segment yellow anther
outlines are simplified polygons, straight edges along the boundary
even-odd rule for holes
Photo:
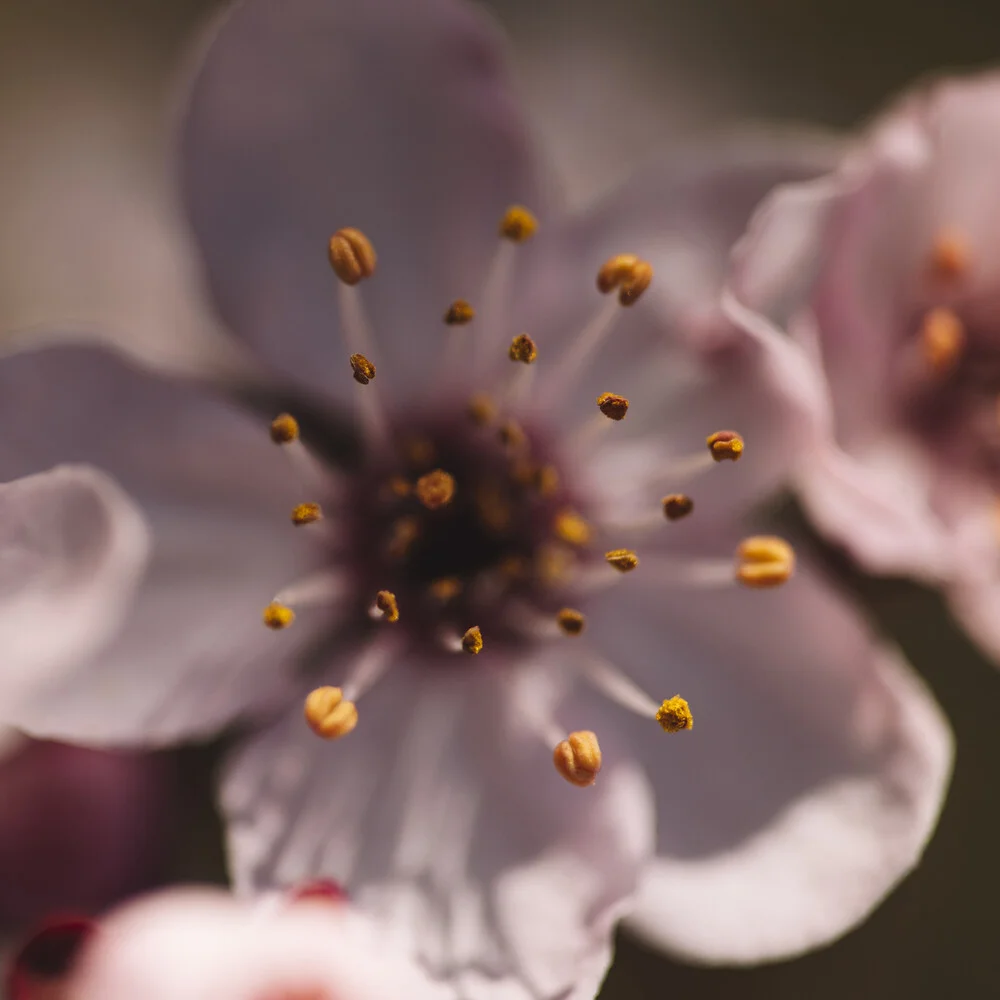
[[[358,721],[357,706],[352,702],[344,700],[341,687],[324,686],[314,690],[306,697],[304,705],[304,715],[307,723],[315,734],[326,740],[336,740],[352,732]]]
[[[556,585],[566,582],[575,564],[575,560],[571,552],[564,547],[551,544],[541,547],[536,557],[534,568],[539,580],[545,585]]]
[[[419,523],[415,517],[406,516],[400,518],[393,523],[390,529],[386,550],[390,558],[399,559],[404,557],[418,537],[420,532]]]
[[[567,635],[574,636],[580,635],[583,631],[586,623],[585,616],[577,610],[569,608],[563,608],[557,614],[556,619],[558,626],[563,633]]]
[[[534,215],[525,207],[518,205],[513,205],[507,209],[501,221],[499,229],[499,235],[504,238],[517,243],[524,242],[530,239],[537,231],[538,223]]]
[[[627,549],[617,549],[606,552],[605,559],[609,564],[623,573],[631,571],[637,567],[639,562],[638,557],[634,551]]]
[[[430,584],[429,589],[432,597],[444,604],[458,596],[462,589],[461,581],[456,577],[446,577],[435,580]]]
[[[517,361],[526,364],[533,364],[537,359],[537,348],[535,343],[531,337],[525,332],[514,337],[509,348],[509,356],[512,361]]]
[[[299,425],[296,419],[287,413],[282,413],[271,422],[270,433],[272,441],[277,444],[288,444],[297,440],[300,435]]]
[[[337,277],[347,285],[354,285],[363,279],[370,277],[374,271],[377,261],[377,256],[369,239],[357,228],[344,228],[337,231],[330,239],[328,250],[330,264]]]
[[[399,619],[399,612],[397,600],[395,594],[387,590],[381,590],[377,592],[374,603],[374,607],[384,621],[391,623],[396,623]]]
[[[313,502],[308,502],[297,505],[291,512],[291,520],[294,525],[299,526],[315,523],[323,518],[323,512],[320,504]]]
[[[436,510],[450,503],[455,495],[455,481],[453,476],[441,469],[436,469],[420,477],[415,484],[415,493],[422,504],[430,510]]]
[[[630,404],[628,399],[620,395],[614,394],[607,391],[596,398],[598,407],[603,414],[610,419],[617,421],[622,420],[627,413]]]
[[[664,700],[656,713],[656,720],[667,733],[673,733],[693,729],[693,717],[688,702],[680,696],[675,696],[669,699]]]
[[[548,498],[554,496],[559,487],[559,474],[557,469],[551,465],[542,465],[537,468],[535,472],[535,488],[540,496],[544,498]]]
[[[445,323],[450,326],[467,324],[473,320],[475,316],[475,310],[467,301],[460,299],[456,299],[449,307],[443,318]]]
[[[401,451],[407,462],[413,466],[426,466],[433,462],[435,457],[435,450],[433,442],[427,436],[417,435],[408,435],[401,442]]]
[[[473,655],[477,655],[482,651],[484,644],[481,629],[477,626],[473,626],[464,633],[461,640],[461,645],[464,652]]]
[[[496,408],[491,398],[483,393],[478,393],[471,397],[467,405],[467,413],[472,422],[478,426],[485,426],[491,423],[496,417]]]
[[[663,497],[662,501],[663,511],[666,518],[671,521],[679,520],[689,515],[693,510],[694,504],[692,499],[688,496],[684,494],[671,494]]]
[[[634,254],[618,254],[608,259],[599,269],[596,281],[598,290],[603,294],[607,294],[621,285],[632,273],[634,268],[639,262],[639,258]]]
[[[581,787],[585,787],[593,785],[601,768],[602,756],[596,734],[591,731],[575,731],[553,749],[553,759],[556,769],[563,778],[572,784]]]
[[[970,256],[967,243],[960,233],[952,230],[942,230],[936,237],[931,251],[930,264],[933,274],[940,279],[949,280],[959,277],[966,273],[970,265]]]
[[[768,588],[784,584],[793,575],[795,560],[794,551],[791,545],[783,539],[772,536],[753,536],[743,541],[736,550],[736,577],[739,582],[751,588]]]
[[[617,288],[619,292],[619,303],[624,306],[632,305],[650,285],[653,275],[652,265],[633,254],[620,254],[608,259],[599,270],[596,283],[600,292],[605,295]]]
[[[498,436],[502,444],[509,449],[517,449],[524,445],[526,441],[526,437],[525,433],[519,424],[514,419],[508,419],[502,423],[498,429]]]
[[[295,618],[295,614],[292,608],[273,602],[262,611],[262,620],[265,626],[273,630],[281,630],[286,628],[292,624]]]
[[[923,355],[929,367],[937,374],[942,375],[953,369],[960,359],[966,343],[966,329],[960,318],[949,308],[935,308],[927,312],[923,319],[920,332]]]
[[[387,492],[392,496],[399,498],[405,498],[412,492],[412,485],[405,477],[396,475],[390,478],[386,485]]]
[[[505,492],[494,483],[485,482],[478,485],[475,494],[475,505],[478,516],[484,526],[489,530],[496,533],[501,533],[507,530],[510,526],[512,514],[510,501]]]
[[[530,564],[527,558],[522,555],[510,555],[504,557],[498,565],[498,570],[501,575],[510,580],[522,579],[526,577],[530,568]]]
[[[351,355],[349,359],[354,379],[360,384],[365,385],[374,380],[376,371],[374,364],[362,354],[356,353]]]
[[[707,446],[714,460],[720,462],[725,460],[736,461],[741,457],[745,446],[743,438],[737,432],[726,430],[712,433],[706,440]]]
[[[560,511],[556,514],[553,524],[554,533],[559,539],[573,546],[584,546],[589,542],[592,534],[590,524],[574,511],[568,508]]]
[[[619,301],[622,306],[631,306],[636,302],[650,285],[653,277],[653,268],[647,261],[639,261],[632,270],[631,274],[623,281],[619,290]]]

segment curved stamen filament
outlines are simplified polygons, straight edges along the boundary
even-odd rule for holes
[[[341,686],[344,699],[355,703],[365,694],[383,677],[390,665],[399,644],[395,637],[387,633],[383,633],[364,648],[349,668],[347,675]]]
[[[338,603],[346,595],[348,588],[345,575],[328,570],[321,570],[302,578],[279,591],[274,599],[274,603],[293,608],[307,608]]]
[[[367,359],[377,359],[378,355],[374,337],[358,287],[341,282],[338,289],[341,326],[346,348],[353,358],[357,356]],[[376,380],[372,377],[368,383],[359,388],[359,403],[365,435],[371,444],[382,445],[388,440],[388,430],[385,414],[381,404]]]
[[[571,389],[590,358],[610,332],[623,308],[615,297],[601,302],[597,311],[556,362],[546,385],[546,401],[549,405],[558,406],[567,392]]]

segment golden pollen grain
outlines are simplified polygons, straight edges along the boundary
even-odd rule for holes
[[[577,610],[569,608],[563,608],[557,613],[556,620],[558,626],[563,633],[570,636],[578,636],[583,632],[586,624],[585,616]]]
[[[598,290],[603,294],[607,294],[620,286],[632,273],[635,267],[639,262],[639,258],[634,254],[618,254],[608,259],[601,267],[598,272],[596,282]]]
[[[446,603],[461,594],[462,586],[460,579],[456,577],[445,577],[432,581],[429,587],[430,594],[436,600],[442,603]]]
[[[968,271],[970,264],[970,252],[966,241],[961,234],[953,230],[942,230],[934,240],[930,257],[930,267],[933,274],[940,279],[951,280],[960,277]]]
[[[773,536],[754,536],[744,540],[736,550],[736,579],[748,588],[768,588],[778,586],[787,582],[794,572],[795,557],[793,547],[783,539]]]
[[[669,521],[674,521],[682,519],[692,513],[694,506],[693,500],[685,494],[670,494],[662,498],[662,504],[664,515]]]
[[[631,272],[622,282],[619,291],[619,301],[622,306],[631,306],[637,301],[650,285],[653,277],[653,268],[648,262],[640,260],[636,263]]]
[[[526,441],[526,437],[525,433],[519,424],[514,419],[510,419],[503,422],[498,429],[498,435],[499,439],[504,446],[510,449],[520,448]]]
[[[307,723],[314,733],[324,739],[335,740],[347,735],[355,728],[358,720],[357,706],[352,702],[344,700],[342,690],[338,687],[325,686],[314,690],[306,697],[304,705],[304,715]]]
[[[275,631],[285,629],[293,623],[296,615],[292,609],[272,601],[262,612],[262,620],[265,626]]]
[[[389,623],[393,623],[398,622],[400,616],[397,601],[395,594],[387,590],[379,590],[374,601],[376,609],[381,613],[383,620]]]
[[[537,359],[537,348],[535,343],[531,337],[526,333],[522,333],[513,338],[509,350],[509,356],[512,361],[521,362],[525,364],[533,364]]]
[[[688,702],[680,696],[675,696],[669,699],[664,700],[656,713],[656,720],[665,732],[672,733],[693,729],[693,717]]]
[[[742,456],[745,446],[743,438],[737,432],[725,430],[712,433],[705,441],[713,459],[717,462],[728,460],[736,462]]]
[[[607,417],[612,420],[619,421],[623,419],[627,413],[630,405],[629,400],[623,396],[608,392],[604,392],[597,399],[597,405],[601,412]]]
[[[481,631],[478,626],[473,626],[464,633],[461,640],[461,645],[464,652],[473,655],[479,654],[483,649],[484,643]]]
[[[445,323],[450,326],[461,325],[465,325],[471,322],[475,316],[475,309],[466,301],[461,299],[457,299],[450,305],[443,318]]]
[[[560,540],[574,546],[584,546],[589,542],[592,534],[590,526],[587,521],[574,511],[568,508],[560,511],[556,514],[553,524],[553,531]]]
[[[320,521],[323,517],[323,512],[320,504],[313,502],[301,503],[292,509],[291,516],[291,520],[294,525],[299,526],[307,525]]]
[[[456,485],[453,476],[441,469],[436,469],[418,478],[415,487],[416,496],[425,507],[431,510],[436,510],[450,503],[454,497]]]
[[[940,375],[952,370],[960,359],[966,343],[966,333],[965,326],[955,312],[947,308],[933,308],[925,314],[920,328],[921,347],[925,361],[933,372]]]
[[[596,735],[593,731],[577,731],[572,733],[555,747],[553,753],[553,761],[557,771],[566,781],[579,787],[587,787],[593,785],[602,766],[602,755]]]
[[[344,228],[337,231],[330,239],[328,249],[329,261],[336,276],[344,283],[352,286],[374,274],[377,261],[377,256],[370,240],[357,228]]]
[[[374,380],[376,371],[375,366],[370,360],[360,353],[355,353],[350,356],[349,360],[352,371],[353,377],[359,384],[365,385]]]
[[[497,413],[496,407],[491,397],[484,393],[477,393],[470,398],[466,410],[469,417],[474,424],[481,427],[492,423]]]
[[[299,425],[296,419],[288,413],[282,413],[273,420],[270,426],[270,434],[272,441],[276,444],[288,444],[298,440],[300,433]]]
[[[606,561],[613,567],[621,572],[628,572],[633,570],[637,567],[639,562],[637,554],[633,551],[628,549],[617,549],[606,552],[605,557]]]
[[[506,210],[499,227],[499,235],[504,238],[516,243],[526,242],[537,232],[538,224],[536,217],[524,206],[515,205],[510,207]]]

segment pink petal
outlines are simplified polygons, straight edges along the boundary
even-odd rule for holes
[[[337,286],[327,260],[326,243],[338,227],[357,226],[371,238],[379,257],[376,275],[361,287],[388,365],[378,373],[399,394],[420,386],[447,335],[441,316],[455,298],[478,300],[504,209],[515,201],[543,211],[524,123],[514,101],[496,28],[473,6],[446,0],[410,4],[379,0],[360,3],[323,0],[243,0],[211,39],[191,95],[183,136],[184,178],[190,215],[206,259],[212,291],[227,324],[285,370],[328,392],[348,392],[352,386],[343,339],[338,335]]]

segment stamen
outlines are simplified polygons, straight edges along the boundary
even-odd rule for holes
[[[527,364],[533,364],[537,359],[537,348],[535,343],[531,337],[525,332],[514,337],[509,348],[509,356],[511,361],[517,361]]]
[[[429,589],[431,596],[441,603],[446,603],[459,595],[462,590],[462,584],[458,577],[446,577],[433,581],[430,585]]]
[[[347,678],[342,683],[343,698],[347,701],[356,703],[372,688],[385,673],[398,646],[397,637],[390,638],[386,633],[380,638],[368,643],[349,670]]]
[[[314,690],[306,697],[304,705],[304,714],[307,724],[317,736],[327,740],[335,740],[347,735],[355,729],[358,719],[357,707],[353,702],[345,699],[342,689],[338,687],[324,686]]]
[[[619,254],[607,260],[599,270],[596,283],[599,291],[605,295],[615,289],[619,289],[619,303],[623,306],[629,306],[635,303],[650,284],[653,276],[653,270],[650,264],[633,254]]]
[[[330,264],[336,275],[345,285],[353,286],[363,279],[370,277],[374,272],[378,257],[369,239],[357,228],[344,228],[337,231],[330,239],[328,250]]]
[[[970,255],[967,243],[959,232],[946,229],[940,232],[935,239],[930,258],[930,267],[934,276],[942,280],[953,280],[965,274],[970,267]]]
[[[576,564],[574,556],[565,547],[557,545],[543,545],[539,550],[534,562],[534,570],[538,578],[544,585],[553,586],[565,583],[568,579]]]
[[[920,334],[923,357],[930,368],[936,375],[943,375],[952,370],[960,359],[966,343],[966,329],[960,318],[949,308],[936,308],[929,311],[923,318]]]
[[[461,647],[464,652],[473,655],[477,655],[484,649],[484,643],[481,631],[478,626],[473,626],[464,633],[461,639]]]
[[[293,610],[276,602],[272,602],[262,611],[262,619],[265,626],[275,631],[284,629],[290,626],[295,620],[295,614]]]
[[[719,462],[726,460],[735,462],[741,457],[745,447],[743,438],[735,431],[723,430],[709,435],[705,442],[714,461]]]
[[[601,302],[596,313],[566,349],[554,365],[547,384],[546,401],[551,404],[557,404],[572,386],[590,358],[610,332],[621,311],[618,301],[613,300]]]
[[[323,518],[323,512],[320,504],[313,502],[308,502],[297,505],[291,512],[291,520],[294,525],[301,526],[315,523],[319,521]]]
[[[403,499],[409,496],[413,488],[410,482],[403,476],[398,475],[391,477],[385,485],[384,492],[388,495],[399,499]]]
[[[542,465],[535,469],[534,486],[540,497],[545,498],[549,498],[555,495],[558,490],[560,481],[558,471],[553,465]]]
[[[270,431],[272,441],[276,444],[283,445],[299,440],[300,434],[299,424],[295,418],[287,413],[282,413],[272,421]]]
[[[500,224],[499,231],[499,236],[516,243],[521,243],[531,239],[537,230],[538,224],[536,217],[526,207],[519,205],[513,205],[507,209]]]
[[[345,577],[329,570],[320,570],[306,576],[284,588],[274,597],[274,604],[288,608],[304,608],[328,605],[336,602],[343,597],[346,589]]]
[[[641,296],[650,285],[653,277],[653,270],[651,265],[644,261],[639,261],[634,267],[630,276],[622,282],[618,296],[620,304],[625,307],[633,305]]]
[[[496,408],[490,396],[484,393],[478,393],[471,397],[467,405],[467,414],[474,424],[481,427],[492,423],[496,416]]]
[[[609,564],[622,573],[630,572],[636,568],[639,562],[638,557],[634,551],[627,549],[617,549],[606,552],[605,559]]]
[[[375,365],[363,355],[359,353],[351,354],[349,359],[354,379],[360,384],[366,385],[374,380],[376,372]]]
[[[389,557],[395,559],[403,559],[411,546],[420,535],[419,521],[414,516],[404,516],[395,521],[390,528],[388,540],[386,546],[386,551]]]
[[[593,785],[601,768],[602,756],[596,735],[591,731],[576,731],[557,744],[553,751],[553,760],[557,771],[568,782],[579,787],[587,787]]]
[[[454,477],[440,468],[426,474],[418,479],[415,486],[415,491],[418,498],[423,505],[430,510],[436,510],[450,503],[454,496],[456,487]]]
[[[662,501],[663,513],[667,520],[672,521],[676,521],[686,517],[692,513],[694,505],[693,500],[685,494],[674,493],[663,497]]]
[[[407,435],[400,441],[400,449],[403,456],[410,465],[417,467],[426,467],[434,461],[436,453],[433,441],[422,435]]]
[[[792,576],[795,561],[794,552],[790,544],[780,538],[772,536],[754,536],[743,541],[739,546],[736,553],[736,579],[744,585],[753,588],[769,588],[784,584]]]
[[[502,444],[507,448],[513,450],[519,449],[526,443],[527,439],[526,434],[518,423],[512,419],[508,419],[501,424],[498,430],[498,436]]]
[[[676,694],[671,698],[663,701],[656,713],[656,720],[666,733],[675,733],[693,728],[693,717],[687,701]]]
[[[563,608],[557,613],[556,620],[559,629],[565,634],[569,636],[578,636],[584,631],[586,623],[585,616],[577,610],[569,608]]]
[[[510,503],[504,492],[493,483],[485,482],[479,484],[476,489],[474,499],[477,515],[484,526],[492,532],[501,533],[507,530],[511,522],[512,512]]]
[[[387,590],[381,590],[377,594],[370,612],[371,617],[380,618],[389,623],[396,623],[400,618],[397,600],[395,594]]]
[[[661,705],[645,692],[628,677],[608,661],[595,655],[589,655],[583,659],[581,666],[584,678],[599,691],[620,706],[641,717],[651,720],[655,719]]]
[[[592,533],[591,528],[587,521],[574,511],[568,508],[559,511],[554,518],[553,529],[556,536],[561,540],[576,547],[584,546],[590,541]]]
[[[475,317],[475,311],[471,305],[467,301],[460,299],[456,299],[449,307],[443,318],[445,323],[450,326],[465,325],[471,322]]]
[[[597,399],[597,404],[602,414],[608,418],[615,421],[619,421],[623,419],[627,413],[630,405],[629,400],[622,396],[608,392],[604,392]]]

